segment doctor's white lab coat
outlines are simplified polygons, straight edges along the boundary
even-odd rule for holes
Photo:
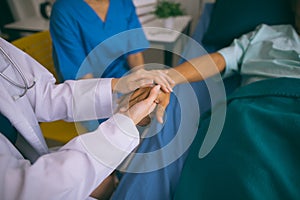
[[[8,118],[20,133],[21,142],[17,146],[19,150],[0,133],[0,199],[6,200],[15,199],[33,200],[37,199],[70,200],[77,200],[87,199],[89,195],[125,158],[137,145],[139,141],[139,134],[132,121],[124,115],[118,114],[112,115],[111,79],[93,79],[77,81],[68,81],[64,84],[55,85],[55,80],[50,73],[33,59],[4,40],[0,38],[0,45],[19,66],[30,85],[34,79],[36,83],[33,88],[29,89],[25,96],[15,100],[11,97],[22,93],[23,90],[12,85],[0,76],[0,112]],[[111,117],[108,121],[100,125],[98,129],[93,132],[85,134],[75,138],[56,152],[49,153],[38,123],[40,121],[49,121],[63,119],[70,121],[74,119],[80,120],[93,118],[95,114],[98,117]],[[0,60],[0,72],[6,75],[18,83],[23,84],[21,77],[7,60],[1,55]]]

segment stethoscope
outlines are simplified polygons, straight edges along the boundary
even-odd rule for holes
[[[30,88],[34,87],[34,86],[36,82],[34,80],[30,86],[25,76],[18,64],[12,60],[10,56],[6,53],[2,47],[0,45],[0,50],[4,58],[4,56],[5,56],[12,66],[17,71],[21,78],[23,83],[23,85],[18,83],[14,81],[10,78],[4,74],[0,72],[0,76],[10,83],[12,85],[24,90],[20,95],[17,95],[13,96],[14,100],[16,100],[24,96]]]

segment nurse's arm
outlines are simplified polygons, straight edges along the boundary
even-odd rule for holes
[[[127,58],[128,65],[132,68],[136,67],[140,67],[144,65],[144,57],[142,52],[137,52],[139,53],[130,54]]]

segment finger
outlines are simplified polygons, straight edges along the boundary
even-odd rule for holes
[[[154,102],[152,102],[151,106],[149,108],[149,114],[153,112],[157,106],[157,105],[159,105]]]
[[[173,86],[174,88],[175,84],[175,81],[168,75],[166,74],[168,73],[165,73],[165,77],[171,87],[171,91]]]
[[[156,86],[152,88],[149,95],[147,99],[144,100],[150,104],[150,105],[154,103],[155,104],[156,104],[155,101],[157,99],[160,92],[160,87],[161,87],[160,85],[156,85]]]
[[[161,89],[165,92],[169,93],[171,92],[169,88],[170,88],[170,85],[168,84],[169,83],[164,80],[164,79],[157,77],[154,79],[155,84],[160,85],[161,85]]]
[[[142,119],[137,125],[142,126],[142,127],[145,126],[149,125],[151,123],[151,119],[149,115],[148,115]]]
[[[133,94],[134,96],[134,92],[131,93],[123,95],[119,98],[117,102],[118,106],[118,108],[116,108],[122,112],[124,112],[128,110],[132,105],[130,103],[132,96]]]
[[[128,110],[130,106],[129,107],[130,95],[126,95],[123,99],[122,102],[121,100],[118,106],[118,109],[122,112],[124,112]]]
[[[162,124],[163,123],[163,119],[165,112],[166,107],[164,107],[158,104],[156,110],[156,117],[158,122]]]
[[[173,88],[175,84],[175,82],[172,78],[171,80],[171,76],[170,78],[169,75],[168,76],[165,72],[164,75],[163,73],[164,77],[168,83],[167,88],[169,90],[172,92],[173,92],[172,86]]]
[[[161,88],[163,92],[169,93],[173,92],[172,88],[168,86],[162,86]]]
[[[168,75],[168,71],[166,70],[152,70],[148,71],[144,70],[140,70],[136,73],[136,77],[137,77],[141,78],[138,80],[134,80],[133,85],[134,88],[143,87],[155,84],[158,84],[162,86],[162,90],[165,92],[173,92],[172,87],[175,83]]]
[[[156,111],[156,115],[158,122],[163,123],[163,119],[165,112],[166,108],[169,104],[170,100],[170,94],[165,93],[164,95],[163,93],[158,97],[157,101],[158,99],[158,106]]]
[[[149,96],[150,90],[151,92],[152,87],[147,87],[149,88],[140,88],[135,91],[134,92],[130,94],[124,95],[119,99],[119,107],[120,111],[124,111],[123,112],[127,110],[134,105],[139,102],[145,99]]]
[[[171,86],[169,85],[164,85],[166,86],[162,86],[161,89],[163,92],[169,93],[173,92],[173,90]]]
[[[133,93],[130,98],[130,101],[139,101],[143,100],[148,97],[148,96],[150,92],[152,87],[148,88],[148,87],[146,88],[140,88],[133,92]]]
[[[156,101],[152,101],[154,102],[149,102],[150,106],[149,105],[148,113],[149,115],[154,111],[158,104],[157,105]]]
[[[154,80],[156,84],[160,84],[162,86],[162,90],[165,92],[169,92],[168,93],[173,91],[172,88],[172,87],[175,83],[166,73],[160,72],[159,76],[156,76],[154,79]]]
[[[139,88],[144,87],[145,87],[153,85],[153,78],[141,78],[141,77],[138,79],[136,79],[130,83],[129,89],[132,91],[133,91]]]
[[[156,117],[158,122],[162,124],[163,122],[163,120],[166,108],[166,104],[164,107],[164,105],[158,104],[156,110]]]
[[[174,85],[175,83],[175,81],[168,75],[169,71],[170,70],[165,70],[161,71],[161,76],[162,76],[168,81],[170,85]]]
[[[133,79],[131,80],[134,81],[135,87],[139,87],[147,85],[154,84],[154,82],[158,83],[163,86],[172,90],[172,88],[171,86],[175,85],[175,81],[168,75],[169,71],[167,70],[149,70],[149,71],[142,69],[143,70],[138,70],[135,74]]]

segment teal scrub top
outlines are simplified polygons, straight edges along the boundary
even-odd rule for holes
[[[120,77],[129,70],[126,59],[129,54],[138,52],[148,47],[149,44],[141,28],[141,25],[135,11],[135,7],[131,0],[111,0],[105,21],[102,21],[90,6],[82,0],[57,0],[53,6],[50,21],[50,29],[53,45],[53,55],[57,72],[61,80],[75,79],[79,78],[87,73],[91,73],[96,77]],[[137,30],[126,34],[120,34],[129,30]],[[93,52],[92,56],[87,57],[91,52]],[[119,34],[120,37],[114,37]]]

